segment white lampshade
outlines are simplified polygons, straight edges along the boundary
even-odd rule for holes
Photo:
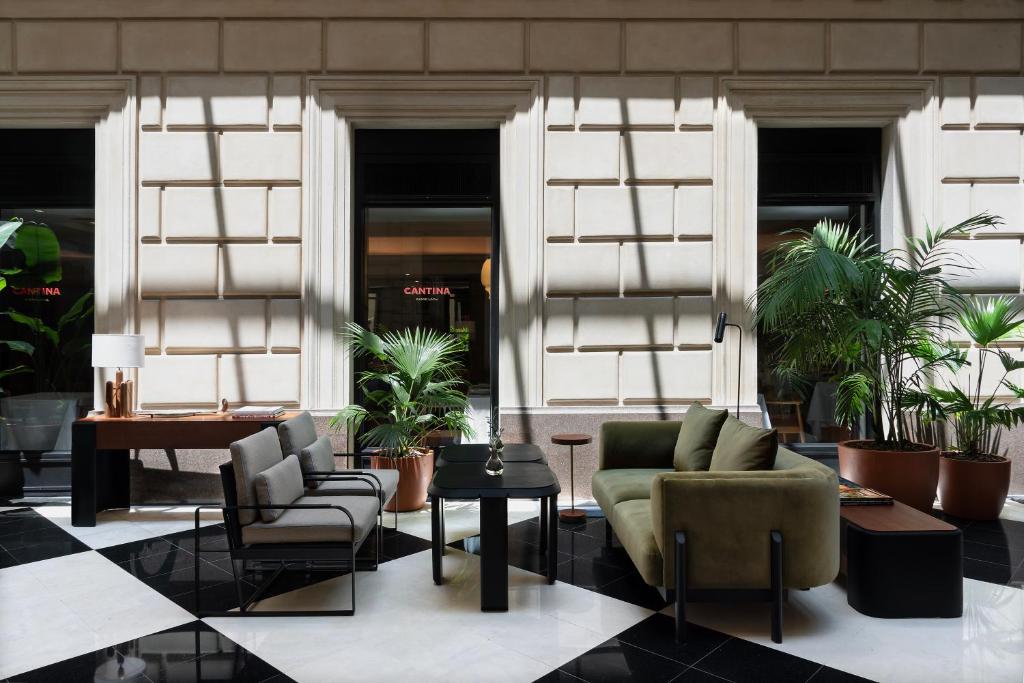
[[[92,335],[92,366],[99,368],[140,368],[144,366],[145,350],[145,344],[143,335],[96,334]]]

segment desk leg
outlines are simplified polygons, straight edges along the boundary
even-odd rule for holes
[[[557,495],[553,495],[547,498],[549,519],[548,530],[547,559],[547,575],[549,584],[554,584],[557,576],[558,554],[558,516]]]
[[[96,452],[95,448],[96,434],[95,424],[85,423],[72,423],[72,525],[92,527],[96,525],[97,495]]]
[[[434,496],[431,503],[431,540],[432,568],[433,580],[436,585],[442,585],[443,581],[442,568],[442,551],[444,542],[441,519],[442,509],[442,498]]]
[[[481,595],[481,611],[508,611],[508,526],[507,515],[508,499],[504,497],[486,497],[481,499],[480,509]]]

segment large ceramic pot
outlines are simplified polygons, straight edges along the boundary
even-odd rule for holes
[[[375,469],[393,469],[399,472],[398,490],[395,496],[386,504],[384,509],[389,512],[404,512],[420,510],[425,504],[427,499],[427,490],[433,474],[434,464],[434,450],[425,450],[409,456],[397,458],[378,455],[371,456],[371,466]]]
[[[873,448],[873,441],[843,441],[838,444],[840,476],[858,484],[882,492],[907,505],[926,512],[932,509],[935,498],[939,475],[939,449],[922,445],[920,450],[880,450]]]
[[[948,456],[944,453],[940,459],[938,492],[943,511],[957,517],[973,520],[994,520],[998,518],[1006,501],[1011,477],[1011,462],[1005,458],[995,461],[966,460]]]

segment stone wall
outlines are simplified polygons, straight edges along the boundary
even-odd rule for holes
[[[1003,229],[959,244],[981,267],[963,286],[973,292],[1020,295],[1024,225],[1022,7],[1008,2],[775,2],[493,3],[302,3],[282,17],[280,4],[219,2],[176,5],[95,0],[86,20],[81,3],[1,1],[0,78],[125,74],[137,76],[137,329],[146,336],[149,355],[140,382],[143,405],[212,407],[219,401],[304,405],[303,327],[315,290],[304,274],[309,156],[307,76],[323,75],[389,78],[542,77],[544,134],[542,342],[540,405],[515,409],[595,408],[592,413],[545,413],[536,420],[568,430],[592,426],[594,416],[629,414],[654,405],[681,406],[694,400],[733,403],[732,382],[709,339],[716,311],[739,304],[724,288],[728,237],[724,233],[723,123],[730,114],[722,80],[741,77],[810,81],[867,78],[932,80],[939,105],[934,127],[934,178],[917,178],[935,199],[907,220],[914,225],[949,223],[985,209],[1005,219]],[[1015,490],[1024,490],[1020,466]],[[752,388],[754,368],[744,367]]]

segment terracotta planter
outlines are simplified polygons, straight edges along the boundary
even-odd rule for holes
[[[939,498],[944,512],[957,517],[973,520],[994,520],[998,518],[1005,503],[1009,488],[1011,472],[1011,462],[1005,458],[997,462],[963,460],[941,456],[939,470]]]
[[[847,441],[838,443],[840,476],[861,485],[884,493],[903,503],[925,512],[932,510],[939,478],[939,450],[935,448],[918,451],[877,450],[849,445],[865,443],[861,441]]]
[[[389,512],[397,511],[402,512],[415,511],[421,509],[425,505],[427,498],[427,490],[433,474],[434,466],[434,450],[428,450],[420,454],[407,457],[395,458],[384,456],[371,455],[371,466],[375,469],[393,469],[399,471],[399,480],[397,493],[385,506],[385,510]]]

